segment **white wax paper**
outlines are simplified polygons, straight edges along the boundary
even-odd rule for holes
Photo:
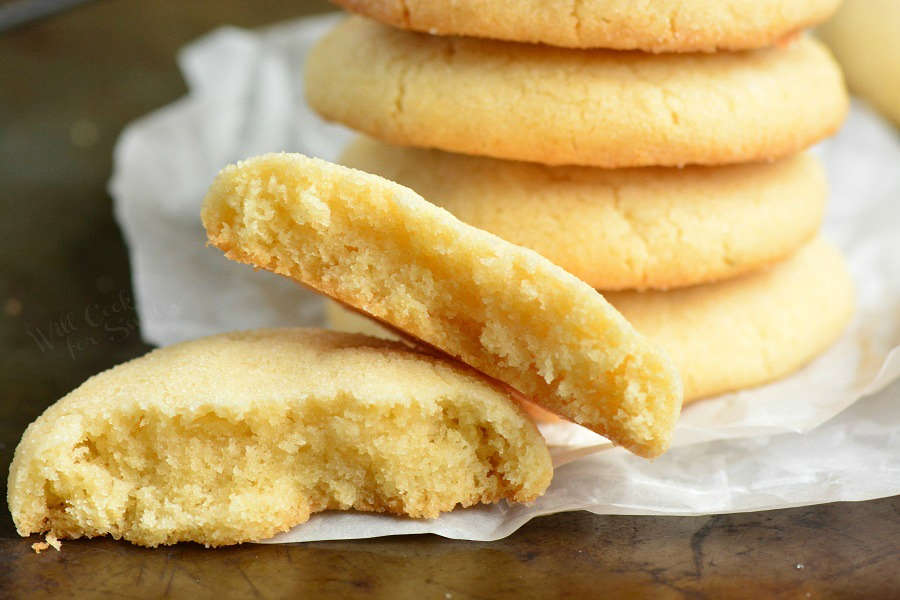
[[[271,540],[277,542],[356,538],[428,532],[459,539],[490,540],[506,536],[534,516],[582,508],[596,513],[690,515],[759,510],[842,500],[862,500],[900,493],[900,385],[888,385],[900,375],[900,147],[896,132],[861,105],[856,103],[842,132],[815,150],[824,158],[833,190],[824,230],[846,253],[857,285],[858,313],[840,342],[805,369],[776,383],[686,406],[676,431],[672,451],[651,462],[633,456],[586,430],[564,422],[542,427],[558,467],[549,491],[530,506],[495,505],[458,510],[431,521],[352,513],[325,513]],[[295,21],[259,33],[224,27],[185,47],[178,59],[190,90],[188,96],[127,126],[117,145],[111,188],[117,216],[129,246],[142,333],[147,342],[161,345],[229,330],[281,325],[322,325],[321,299],[287,280],[226,260],[218,249],[206,247],[199,214],[205,190],[219,169],[230,162],[259,153],[286,150],[333,159],[352,135],[344,128],[323,123],[304,105],[301,72],[306,51],[335,20],[333,16]]]

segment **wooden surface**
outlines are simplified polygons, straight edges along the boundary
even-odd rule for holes
[[[900,497],[861,503],[838,504],[763,513],[691,518],[607,517],[574,512],[537,519],[506,540],[489,543],[467,543],[426,536],[284,546],[249,545],[212,551],[188,544],[151,550],[105,539],[64,543],[63,552],[32,553],[29,541],[16,536],[8,512],[0,509],[0,598],[287,597],[303,596],[416,598],[565,597],[755,598],[900,597]],[[179,97],[185,90],[174,61],[177,47],[223,23],[253,27],[329,7],[321,2],[237,1],[199,2],[102,0],[0,35],[0,375],[0,469],[4,474],[22,431],[44,408],[92,374],[148,350],[136,332],[126,250],[113,219],[105,187],[111,168],[111,148],[119,131],[129,121]]]

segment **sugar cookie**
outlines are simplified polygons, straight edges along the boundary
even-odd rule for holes
[[[682,374],[686,397],[696,399],[768,382],[793,372],[829,347],[845,328],[853,312],[853,283],[840,252],[818,237],[788,259],[760,272],[714,284],[664,292],[639,293],[633,292],[609,293],[607,297],[637,329],[667,350]]]
[[[317,330],[286,329],[253,331],[214,336],[161,349],[97,375],[53,405],[26,430],[10,468],[8,500],[17,531],[23,536],[48,531],[66,539],[110,534],[146,546],[191,541],[216,546],[266,538],[307,520],[312,512],[350,508],[430,518],[459,506],[502,500],[529,501],[543,493],[553,476],[549,453],[538,431],[499,385],[457,362],[414,351],[403,345],[363,336]]]
[[[325,117],[391,143],[549,164],[573,164],[614,168],[634,166],[669,166],[736,163],[776,158],[792,154],[833,133],[844,118],[848,102],[839,68],[821,43],[805,36],[785,47],[735,53],[663,55],[596,50],[587,51],[464,38],[446,38],[397,30],[356,16],[341,23],[312,49],[306,67],[306,95],[311,106]]]
[[[900,2],[896,0],[844,0],[836,16],[817,31],[830,47],[843,67],[850,89],[867,100],[900,127]]]
[[[465,224],[404,187],[374,175],[295,154],[269,154],[229,166],[218,175],[206,198],[202,215],[210,242],[224,251],[229,258],[282,274],[376,317],[502,381],[548,409],[592,429],[641,456],[653,457],[666,450],[681,403],[681,384],[674,368],[664,353],[640,335],[594,289],[536,253]]]
[[[435,34],[472,36],[522,42],[535,42],[574,48],[607,48],[656,52],[684,52],[751,49],[769,45],[793,33],[822,21],[834,12],[840,0],[659,0],[637,4],[631,0],[454,0],[334,0],[341,6],[392,26]]]
[[[811,239],[820,227],[828,190],[823,170],[814,157],[803,154],[773,162],[719,167],[604,169],[581,167],[553,167],[390,145],[361,137],[347,149],[338,162],[404,184],[463,221],[536,251],[599,290],[609,290],[680,287],[732,277],[784,258]]]

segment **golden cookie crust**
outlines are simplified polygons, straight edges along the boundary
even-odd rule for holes
[[[518,42],[532,42],[572,48],[604,48],[653,52],[705,52],[752,49],[771,45],[783,38],[827,19],[839,5],[839,0],[663,0],[638,4],[629,0],[333,0],[344,8],[395,27],[440,35],[462,35]]]
[[[232,259],[281,274],[376,317],[503,382],[535,402],[592,429],[639,455],[653,457],[666,450],[681,404],[681,382],[666,355],[640,335],[592,288],[536,253],[465,224],[407,188],[374,175],[295,154],[269,154],[229,166],[218,175],[206,197],[202,214],[209,241]]]
[[[465,38],[446,38],[398,30],[355,16],[339,24],[312,49],[306,65],[306,97],[311,106],[323,116],[390,143],[556,165],[571,164],[612,168],[736,163],[772,159],[792,154],[835,132],[845,115],[848,102],[839,68],[821,44],[805,35],[786,47],[736,53],[655,55],[598,50],[586,51]]]
[[[347,148],[338,162],[404,184],[468,224],[534,250],[599,290],[675,288],[734,277],[784,258],[813,238],[821,223],[828,191],[823,169],[812,155],[802,154],[772,162],[719,167],[604,169],[581,167],[553,167],[390,145],[361,137]]]
[[[456,506],[505,500],[529,502],[544,492],[553,474],[549,453],[538,431],[501,386],[460,363],[366,336],[309,329],[282,329],[229,333],[163,348],[97,375],[57,402],[29,426],[15,452],[9,475],[8,502],[19,535],[46,532],[67,538],[109,535],[147,546],[192,541],[214,546],[264,539],[304,521],[316,511],[349,508],[431,518]]]
[[[792,373],[826,350],[844,330],[853,312],[853,284],[839,251],[818,237],[790,258],[767,269],[728,281],[670,291],[606,293],[606,298],[642,333],[667,350],[680,371],[685,387],[685,403],[731,391],[767,383]],[[330,302],[327,307],[329,327],[342,331],[362,332],[382,337],[394,336],[372,320]]]
[[[773,381],[798,369],[826,350],[841,334],[852,316],[854,304],[853,282],[840,251],[821,238],[816,238],[788,259],[760,272],[706,286],[699,286],[664,292],[612,292],[606,296],[637,329],[668,350],[682,374],[686,398],[693,400]]]

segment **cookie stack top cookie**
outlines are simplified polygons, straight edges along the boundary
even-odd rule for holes
[[[778,46],[736,52],[657,54],[596,49],[573,49],[526,43],[423,34],[390,27],[360,16],[344,21],[314,48],[307,65],[307,94],[310,104],[322,115],[387,142],[552,165],[580,165],[611,168],[650,166],[714,165],[776,159],[794,153],[835,132],[849,106],[839,68],[822,45],[803,34]],[[583,23],[604,22],[603,4],[586,3],[581,10],[596,9]],[[443,6],[449,15],[466,3],[434,2],[432,12]],[[796,16],[793,29],[807,22]],[[725,27],[710,23],[711,32]],[[655,37],[648,23],[647,39]],[[522,34],[523,42],[535,38]]]
[[[639,3],[628,0],[335,0],[340,6],[398,28],[443,35],[457,35],[536,43],[573,48],[604,48],[653,52],[704,52],[751,49],[768,46],[798,31],[824,21],[839,6],[840,0],[665,0]]]

